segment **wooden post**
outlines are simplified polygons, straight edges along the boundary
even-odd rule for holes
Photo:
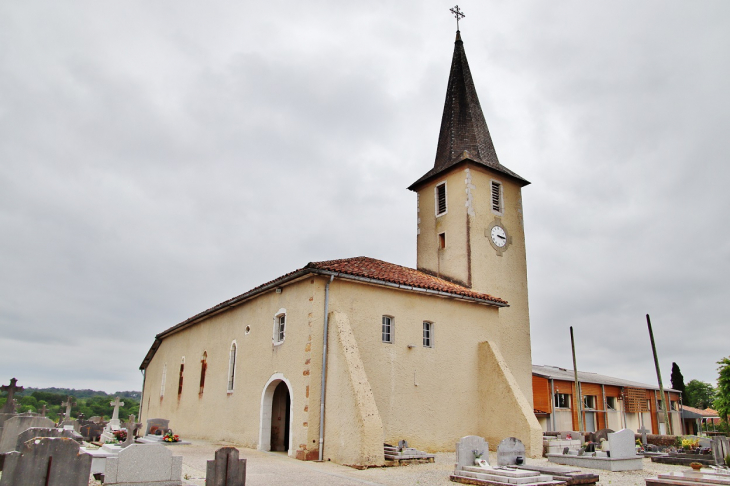
[[[576,356],[574,340],[573,328],[574,327],[570,326],[570,331],[572,352],[574,372],[575,385],[577,397],[577,405],[579,424],[579,432],[583,432],[584,430],[582,410],[582,396],[580,384],[578,377],[578,373],[576,361]]]
[[[661,401],[665,416],[665,421],[667,428],[668,435],[672,435],[672,426],[667,405],[665,398],[665,394],[662,381],[656,348],[649,314],[646,314],[646,318],[648,326],[654,361],[660,390]]]

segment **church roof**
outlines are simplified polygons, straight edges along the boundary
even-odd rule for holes
[[[527,180],[500,164],[478,98],[459,31],[457,31],[454,51],[446,95],[434,167],[408,188],[415,191],[422,184],[438,176],[449,169],[461,163],[472,162],[502,173],[514,178],[523,185],[530,184]]]
[[[164,338],[187,327],[244,302],[262,293],[313,274],[328,276],[382,286],[447,298],[451,298],[499,307],[508,307],[507,301],[487,294],[476,292],[468,288],[418,270],[367,257],[362,256],[352,258],[309,263],[303,267],[257,287],[195,315],[156,335],[155,340],[139,369],[145,369]]]

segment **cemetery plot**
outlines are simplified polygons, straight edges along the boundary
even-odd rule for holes
[[[551,476],[528,470],[520,470],[504,466],[495,468],[490,466],[488,461],[489,445],[481,436],[466,436],[459,441],[456,446],[456,463],[454,472],[450,477],[451,481],[466,484],[490,486],[506,486],[518,484],[528,486],[566,485],[565,481],[555,481]],[[509,439],[505,444],[504,456],[513,455],[506,449],[519,449],[519,444]]]
[[[548,461],[558,464],[614,471],[620,471],[639,470],[643,469],[642,456],[637,455],[634,437],[634,433],[627,428],[614,433],[607,433],[609,452],[604,450],[586,453],[584,446],[578,452],[565,448],[562,454],[556,453],[547,453]]]
[[[13,452],[6,454],[0,479],[0,486],[34,486],[38,485],[61,486],[88,486],[91,465],[91,456],[80,452],[79,444],[73,440],[65,438],[35,438],[24,443],[19,452]]]
[[[403,465],[411,463],[432,463],[435,459],[435,455],[420,451],[414,448],[410,448],[405,440],[400,440],[397,447],[388,444],[384,444],[384,454],[386,462],[386,465]]]

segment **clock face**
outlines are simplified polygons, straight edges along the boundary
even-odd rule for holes
[[[501,226],[495,225],[491,230],[491,239],[495,246],[502,248],[507,244],[507,236],[505,230]]]

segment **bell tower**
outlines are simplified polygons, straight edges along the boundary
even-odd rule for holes
[[[509,301],[510,308],[500,308],[500,323],[511,346],[525,347],[529,357],[530,349],[526,259],[521,190],[529,182],[499,162],[478,98],[467,60],[461,35],[457,32],[434,166],[408,188],[418,194],[417,212],[418,224],[417,247],[417,269]],[[531,397],[531,385],[521,383],[521,388]],[[531,370],[522,370],[521,375],[531,377]]]

